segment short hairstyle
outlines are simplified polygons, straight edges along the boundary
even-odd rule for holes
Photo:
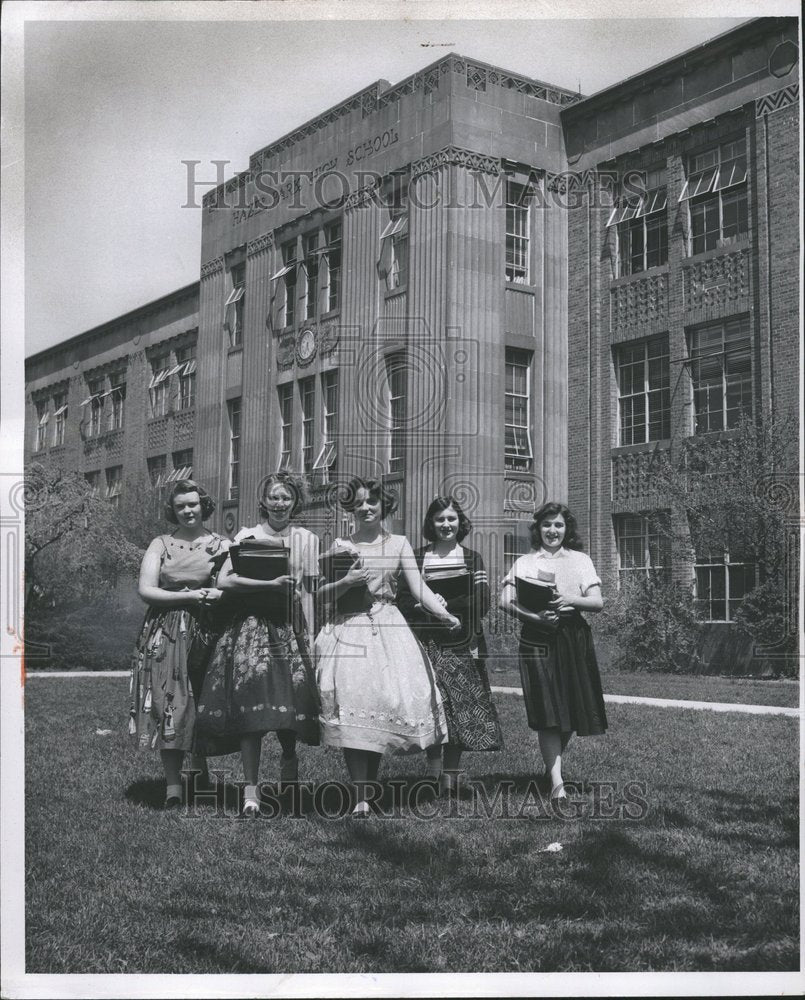
[[[174,499],[179,494],[195,492],[199,495],[201,507],[201,519],[206,520],[214,513],[216,506],[214,501],[205,490],[194,481],[189,479],[181,479],[174,483],[167,498],[164,512],[166,520],[173,524],[178,524],[174,506]]]
[[[364,489],[368,491],[370,498],[381,503],[381,517],[383,518],[395,512],[399,504],[398,495],[384,486],[381,480],[374,478],[368,478],[354,477],[344,488],[339,490],[338,501],[342,508],[350,512],[356,510],[358,505],[357,496],[359,490]]]
[[[293,502],[290,512],[290,518],[294,517],[303,505],[306,499],[306,490],[304,480],[300,477],[286,470],[283,470],[266,475],[262,481],[258,493],[258,509],[261,517],[267,519],[269,514],[265,501],[268,494],[274,486],[281,485],[292,495]]]
[[[451,495],[444,496],[440,495],[433,499],[426,512],[421,533],[428,541],[434,542],[438,539],[433,523],[433,519],[436,515],[450,507],[453,508],[458,517],[457,541],[461,542],[471,531],[472,525],[457,500]]]
[[[548,502],[538,509],[533,516],[533,520],[529,527],[532,546],[538,549],[541,545],[540,525],[543,520],[561,515],[565,519],[566,530],[562,545],[566,548],[578,551],[583,549],[582,541],[578,533],[576,519],[567,506],[556,502]]]

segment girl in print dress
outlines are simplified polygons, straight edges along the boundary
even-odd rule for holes
[[[221,591],[212,585],[215,572],[225,554],[228,542],[204,527],[202,522],[213,514],[215,505],[207,493],[192,480],[180,480],[174,484],[167,501],[165,514],[168,521],[177,526],[173,533],[160,535],[151,542],[142,561],[139,578],[139,595],[149,606],[133,657],[130,685],[131,699],[129,729],[139,749],[157,748],[160,752],[167,783],[166,809],[180,805],[182,796],[181,769],[185,754],[193,750],[196,707],[201,678],[193,669],[190,655],[194,644],[208,640],[207,609],[221,597]],[[192,766],[206,777],[206,763],[202,757],[194,757]]]
[[[323,602],[336,602],[329,621],[316,638],[323,743],[343,749],[346,764],[358,799],[352,815],[363,818],[369,814],[367,783],[375,782],[384,751],[423,749],[445,741],[447,733],[443,704],[427,656],[395,604],[398,576],[403,575],[411,592],[418,595],[424,608],[449,627],[458,628],[461,622],[446,610],[422,580],[407,538],[383,531],[381,521],[396,508],[395,499],[377,480],[353,479],[341,504],[356,520],[355,532],[346,539],[338,539],[323,559],[323,566],[333,565],[332,554],[345,550],[360,560],[340,579],[332,572],[322,578],[319,594]],[[365,588],[366,603],[363,610],[340,612],[336,601],[353,588]]]
[[[597,735],[606,732],[607,722],[600,678],[590,629],[581,612],[598,612],[603,606],[599,578],[590,558],[582,552],[575,519],[567,507],[557,503],[547,503],[536,512],[530,529],[533,551],[519,558],[503,580],[500,607],[523,622],[519,652],[521,677],[529,727],[537,731],[546,773],[551,779],[551,801],[567,799],[562,776],[563,755],[574,731],[579,736]],[[516,578],[536,580],[552,577],[558,595],[546,611],[532,612],[520,606],[516,599]]]
[[[241,751],[245,781],[243,815],[259,816],[260,808],[257,786],[262,738],[268,732],[275,732],[281,745],[280,784],[298,781],[297,739],[314,746],[319,744],[318,699],[310,650],[313,626],[313,590],[318,579],[318,536],[290,520],[301,508],[303,493],[301,481],[285,471],[267,476],[259,504],[261,520],[255,527],[241,529],[234,542],[250,538],[273,541],[289,550],[289,574],[267,582],[236,575],[230,559],[224,564],[219,581],[230,610],[227,624],[217,644],[210,663],[199,702],[198,736],[200,749],[210,756]]]
[[[429,776],[439,780],[441,791],[449,793],[457,790],[457,777],[462,751],[498,751],[502,745],[502,733],[491,695],[486,669],[486,644],[480,622],[489,609],[489,588],[483,561],[479,553],[460,544],[472,528],[458,501],[451,497],[436,497],[430,504],[424,519],[423,534],[430,543],[415,552],[416,563],[426,582],[430,574],[458,571],[467,573],[471,586],[470,596],[456,596],[447,601],[437,594],[437,598],[449,612],[459,618],[461,626],[458,630],[449,630],[424,613],[412,594],[406,591],[401,596],[401,609],[412,623],[430,658],[442,697],[447,721],[448,741],[443,748],[437,744],[427,749]]]

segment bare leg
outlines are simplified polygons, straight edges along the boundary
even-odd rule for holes
[[[244,802],[243,811],[245,815],[259,816],[260,812],[259,796],[257,784],[261,752],[262,734],[246,734],[240,739],[242,763],[246,784],[244,792]]]
[[[184,751],[169,749],[161,749],[160,754],[167,785],[166,798],[166,803],[175,800],[181,801],[182,794],[181,769],[184,757]]]
[[[562,774],[562,736],[558,728],[539,730],[538,735],[540,748],[546,770],[550,774],[552,789],[551,797],[561,798],[565,797]]]
[[[427,764],[427,775],[429,778],[438,779],[442,772],[442,744],[435,744],[426,748]]]
[[[344,759],[356,792],[357,803],[353,814],[368,814],[369,810],[368,801],[372,797],[368,787],[368,783],[376,780],[382,755],[361,749],[349,748],[344,748]]]

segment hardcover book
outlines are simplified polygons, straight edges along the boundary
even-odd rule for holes
[[[345,577],[352,567],[361,565],[360,555],[349,549],[338,549],[320,558],[320,565],[321,575],[327,583],[337,582]],[[372,607],[373,599],[366,584],[362,583],[351,587],[336,598],[335,605],[336,611],[341,614],[354,614],[368,611]]]
[[[229,552],[235,573],[246,578],[264,581],[271,581],[290,573],[289,550],[285,547],[269,540],[251,539],[243,539],[242,541],[231,546]]]
[[[426,568],[424,575],[424,581],[433,592],[442,596],[448,603],[459,598],[470,598],[473,590],[473,583],[472,576],[466,567],[454,567],[436,568]]]

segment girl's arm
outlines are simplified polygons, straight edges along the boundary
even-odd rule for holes
[[[149,545],[141,564],[138,583],[138,594],[143,601],[150,606],[168,607],[185,605],[193,603],[204,603],[215,600],[221,596],[221,590],[214,587],[207,587],[177,591],[167,590],[159,586],[159,578],[161,563],[161,554],[165,545],[160,538],[156,538]]]
[[[594,584],[586,588],[584,595],[568,596],[558,596],[553,603],[558,611],[565,609],[576,609],[581,611],[598,612],[603,609],[603,600],[600,585]]]
[[[490,590],[487,576],[482,558],[479,553],[473,553],[471,570],[473,582],[473,592],[471,596],[458,598],[449,603],[449,609],[454,613],[462,613],[466,611],[472,611],[479,621],[488,613],[490,605]]]
[[[419,595],[419,602],[422,607],[444,623],[448,623],[455,627],[460,625],[460,620],[448,612],[436,594],[432,592],[423,579],[417,565],[413,551],[408,540],[404,539],[400,555],[401,559],[401,570],[407,585],[413,594]]]

